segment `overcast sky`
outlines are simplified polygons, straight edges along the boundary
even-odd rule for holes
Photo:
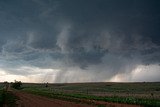
[[[26,82],[103,82],[107,81],[120,82],[151,81],[160,81],[160,0],[0,0],[0,82],[19,80]]]

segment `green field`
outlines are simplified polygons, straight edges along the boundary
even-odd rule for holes
[[[158,82],[143,82],[141,83],[68,83],[62,84],[64,83],[56,84],[49,84],[49,86],[45,88],[45,84],[31,84],[27,83],[23,84],[22,89],[23,91],[48,97],[53,98],[66,100],[78,102],[83,100],[80,99],[91,100],[96,100],[101,101],[114,102],[130,104],[134,104],[146,106],[151,107],[160,107],[160,83]]]

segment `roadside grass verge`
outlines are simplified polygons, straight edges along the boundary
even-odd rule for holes
[[[4,107],[2,106],[7,105],[7,107],[16,107],[16,101],[18,98],[12,94],[12,93],[8,91],[0,90],[0,107]]]
[[[141,105],[147,107],[160,107],[160,100],[156,99],[150,99],[129,97],[122,97],[114,96],[106,97],[90,95],[85,94],[69,93],[69,94],[67,93],[55,91],[51,91],[39,88],[34,87],[34,88],[27,87],[29,88],[24,88],[23,91],[38,95],[44,96],[52,98],[65,100],[69,101],[80,102],[91,104],[94,104],[94,101],[101,101],[110,102],[121,103],[130,104]],[[86,101],[87,100],[89,101]]]
[[[0,107],[3,107],[4,101],[4,95],[3,90],[0,90]]]

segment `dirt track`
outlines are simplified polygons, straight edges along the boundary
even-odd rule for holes
[[[18,91],[13,91],[13,95],[14,94],[18,97],[19,97],[20,100],[17,101],[18,107],[94,107],[94,106],[82,104],[78,104],[71,102],[54,99],[51,99],[39,96],[38,96],[31,94],[26,93]]]
[[[19,97],[19,100],[17,102],[18,107],[97,107],[93,105],[90,105],[78,103],[66,101],[54,99],[50,99],[45,97],[39,96],[38,96],[31,94],[19,91],[12,91],[12,93],[18,97]],[[94,101],[95,104],[102,104],[106,106],[107,107],[139,107],[141,106],[133,105],[121,104],[111,103],[98,101]]]

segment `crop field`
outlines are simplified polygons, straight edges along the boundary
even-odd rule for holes
[[[80,102],[91,104],[95,101],[113,102],[118,103],[132,104],[145,106],[150,107],[160,107],[160,82],[153,82],[129,83],[114,83],[110,82],[108,83],[62,83],[48,84],[48,87],[46,87],[46,84],[38,84],[28,83],[24,83],[21,90],[26,92],[39,95],[44,96],[51,98],[60,99],[69,101]]]

